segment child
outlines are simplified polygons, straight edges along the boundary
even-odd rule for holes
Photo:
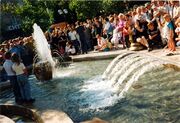
[[[175,31],[176,32],[178,37],[175,39],[177,41],[176,45],[179,46],[180,46],[180,20],[177,24],[177,27]]]
[[[128,21],[126,21],[123,29],[123,37],[125,40],[125,42],[126,48],[130,48],[130,40],[131,40],[133,39],[129,39],[130,29],[130,25]]]
[[[167,33],[166,31],[168,42],[168,48],[170,52],[174,52],[176,50],[175,45],[175,43],[173,39],[174,37],[174,31],[173,33],[174,27],[173,22],[172,22],[169,14],[166,14],[163,16],[166,22],[165,25],[167,27],[167,31],[166,29]]]
[[[12,63],[13,61],[12,70],[16,73],[17,79],[17,81],[19,85],[21,94],[23,101],[28,103],[32,103],[36,100],[31,98],[30,85],[28,81],[27,72],[27,71],[24,65],[21,61],[18,55],[14,53],[13,55],[12,53]]]
[[[104,51],[107,47],[107,41],[102,37],[98,34],[96,36],[97,40],[97,44],[99,45],[95,46],[95,49],[99,51]]]
[[[120,37],[119,32],[119,28],[118,27],[114,29],[113,32],[113,36],[111,40],[111,43],[114,44],[114,48],[117,49],[118,49],[118,46]]]

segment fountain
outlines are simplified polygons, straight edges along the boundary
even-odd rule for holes
[[[94,117],[98,117],[109,122],[113,122],[117,123],[122,122],[131,122],[135,123],[146,122],[179,122],[179,104],[180,80],[179,82],[180,70],[179,65],[172,62],[167,61],[154,57],[127,51],[129,52],[123,52],[113,60],[88,61],[72,63],[69,67],[61,68],[60,75],[52,80],[50,84],[46,83],[42,84],[38,84],[36,79],[33,75],[29,77],[29,81],[31,82],[33,95],[32,96],[39,100],[33,106],[42,114],[50,109],[58,111],[64,111],[72,118],[73,122],[81,122],[90,119]],[[11,96],[4,92],[0,98],[11,97]]]
[[[37,55],[35,57],[33,66],[33,70],[35,75],[38,80],[43,81],[52,79],[53,73],[52,73],[54,69],[55,65],[55,62],[52,57],[50,47],[49,49],[49,45],[45,37],[43,32],[39,26],[35,23],[33,26],[34,31],[33,33],[33,37],[35,41],[34,44],[35,42],[35,46],[37,53]]]

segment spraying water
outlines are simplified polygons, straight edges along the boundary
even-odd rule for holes
[[[168,64],[168,62],[163,61],[156,58],[141,55],[133,53],[122,53],[111,62],[105,71],[102,76],[94,77],[96,78],[85,81],[85,83],[81,90],[84,93],[80,96],[84,99],[84,103],[86,103],[89,107],[87,108],[94,109],[99,109],[113,105],[120,99],[125,97],[126,93],[128,93],[128,91],[132,86],[134,84],[138,81],[140,77],[144,75],[145,73],[157,70],[157,69],[164,68],[164,64]]]
[[[55,65],[55,63],[52,57],[50,49],[48,43],[44,34],[40,27],[35,23],[33,26],[34,31],[33,33],[33,37],[35,41],[35,47],[38,54],[38,58],[39,57],[41,61],[48,61],[51,65],[53,68]]]

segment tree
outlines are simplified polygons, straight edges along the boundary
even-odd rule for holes
[[[73,11],[75,11],[77,15],[77,19],[80,20],[85,20],[87,18],[91,18],[96,16],[97,14],[98,13],[99,13],[102,8],[102,1],[85,1],[71,0],[69,4],[69,8]]]
[[[52,24],[53,20],[53,12],[51,8],[48,8],[48,6],[51,7],[53,7],[55,3],[53,0],[49,1],[37,0],[23,0],[23,4],[19,4],[15,3],[2,5],[3,6],[4,6],[2,10],[3,12],[7,12],[11,13],[20,17],[21,21],[21,27],[25,34],[29,35],[30,34],[31,34],[33,30],[32,29],[33,24],[36,23],[44,30],[45,30]]]
[[[47,8],[47,3],[41,0],[36,1],[32,0],[23,0],[24,4],[22,5],[20,5],[16,6],[15,13],[20,16],[20,17],[22,21],[22,28],[25,33],[32,33],[32,26],[35,22],[36,23],[41,26],[42,29],[45,30],[47,29],[52,22],[53,16],[52,17],[52,12],[51,10]]]

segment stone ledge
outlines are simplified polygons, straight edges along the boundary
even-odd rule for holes
[[[48,110],[44,112],[42,112],[42,114],[37,113],[37,110],[27,108],[22,106],[16,105],[12,105],[8,104],[10,105],[0,105],[0,114],[7,116],[12,115],[22,116],[26,118],[30,119],[36,122],[37,123],[73,123],[73,122],[69,116],[65,113],[61,111],[52,110]]]
[[[25,117],[34,121],[37,123],[44,123],[42,119],[39,115],[40,114],[38,114],[34,111],[28,108],[22,106],[16,105],[0,105],[0,110],[1,108],[0,112],[1,114],[6,116],[11,115],[16,115]]]

